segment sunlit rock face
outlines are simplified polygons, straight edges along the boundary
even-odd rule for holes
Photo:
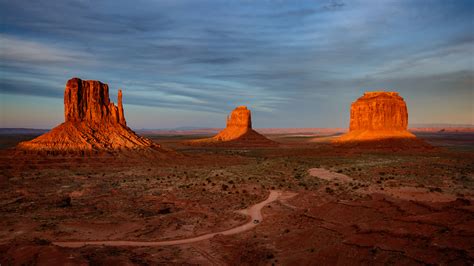
[[[118,107],[114,105],[114,103],[110,101],[108,85],[104,84],[99,81],[90,80],[84,81],[77,78],[73,78],[68,81],[66,85],[64,97],[65,121],[77,122],[86,121],[93,123],[119,123],[125,126],[126,124],[123,112],[122,101],[122,93],[119,89]]]
[[[64,95],[64,102],[65,122],[54,128],[49,132],[30,141],[22,142],[16,147],[22,150],[52,153],[73,152],[111,151],[120,150],[139,150],[160,147],[150,140],[137,135],[129,128],[126,125],[122,103],[122,93],[119,89],[118,96],[118,107],[109,98],[109,89],[107,84],[104,84],[99,81],[89,80],[85,81],[78,78],[73,78],[67,82]]]
[[[351,107],[349,132],[340,137],[336,141],[340,142],[349,141],[358,141],[373,140],[395,138],[415,138],[414,135],[407,131],[408,119],[408,113],[405,101],[397,92],[366,92],[364,95],[352,103]]]
[[[249,109],[245,106],[240,106],[235,108],[227,118],[226,128],[213,138],[219,141],[227,141],[231,140],[236,139],[243,135],[252,129],[251,117],[251,113]]]
[[[196,144],[217,144],[221,143],[236,146],[273,146],[277,145],[277,143],[268,139],[262,135],[252,129],[251,115],[251,111],[245,106],[240,106],[235,108],[227,118],[226,128],[220,132],[215,136],[211,138],[197,140],[190,142]]]

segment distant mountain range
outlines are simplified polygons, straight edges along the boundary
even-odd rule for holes
[[[347,132],[348,128],[257,128],[256,131],[262,134],[288,134],[311,135],[327,135]],[[199,128],[189,127],[191,128],[169,129],[144,129],[136,130],[138,133],[148,135],[209,135],[216,134],[223,129],[221,128]],[[443,124],[419,124],[409,127],[409,131],[416,132],[474,132],[474,125],[465,125]]]
[[[37,135],[45,133],[49,131],[49,129],[41,129],[23,128],[0,128],[0,135],[21,134],[19,135]]]
[[[440,123],[417,123],[415,124],[409,124],[409,128],[474,128],[474,124],[458,124]]]
[[[223,128],[210,128],[188,127],[176,127],[178,128],[162,129],[135,129],[136,132],[140,134],[151,135],[209,135],[218,133]],[[257,128],[256,131],[263,134],[330,134],[346,132],[348,128]],[[411,124],[409,127],[409,131],[416,132],[474,132],[474,125],[470,124]],[[48,129],[16,128],[0,128],[0,135],[20,134],[25,135],[40,135],[50,130]]]

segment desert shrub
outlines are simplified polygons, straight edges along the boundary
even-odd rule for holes
[[[430,190],[429,188],[430,192],[437,192],[441,193],[442,191],[442,189],[438,187],[434,188],[430,188]]]
[[[71,197],[69,196],[65,196],[63,197],[57,202],[57,206],[61,208],[64,208],[72,206],[71,199]]]
[[[46,239],[39,238],[35,238],[33,241],[35,244],[40,245],[47,245],[51,244],[51,241],[50,241]]]

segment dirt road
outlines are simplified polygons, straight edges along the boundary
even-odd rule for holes
[[[242,225],[223,231],[205,234],[200,236],[176,240],[156,241],[123,241],[119,240],[105,241],[83,241],[57,242],[53,242],[54,245],[73,248],[82,247],[88,245],[122,246],[161,246],[176,245],[192,243],[208,239],[220,234],[223,235],[231,235],[247,231],[255,227],[264,220],[261,211],[264,206],[278,199],[282,193],[281,191],[271,190],[267,199],[248,208],[239,211],[239,212],[250,217],[249,221]]]

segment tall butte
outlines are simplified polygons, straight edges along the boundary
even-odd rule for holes
[[[335,142],[347,142],[368,141],[388,139],[412,139],[416,137],[413,134],[407,131],[408,119],[408,113],[406,104],[403,98],[396,92],[366,92],[363,96],[359,98],[351,104],[350,121],[350,125],[349,132],[336,139]]]
[[[206,144],[204,143],[215,144],[221,144],[237,146],[274,146],[278,144],[273,141],[268,139],[254,130],[252,128],[251,115],[251,111],[245,106],[240,106],[235,108],[227,118],[227,124],[225,129],[220,132],[215,136],[211,138],[195,140],[191,143],[199,143]]]
[[[17,148],[21,150],[54,153],[111,151],[124,150],[138,150],[159,148],[159,145],[155,144],[150,140],[139,136],[128,127],[127,127],[122,104],[122,91],[118,90],[118,107],[109,98],[109,89],[107,84],[92,80],[82,80],[78,78],[72,78],[67,82],[64,95],[64,100],[65,122],[54,128],[49,132],[30,141],[22,142],[18,144]]]

